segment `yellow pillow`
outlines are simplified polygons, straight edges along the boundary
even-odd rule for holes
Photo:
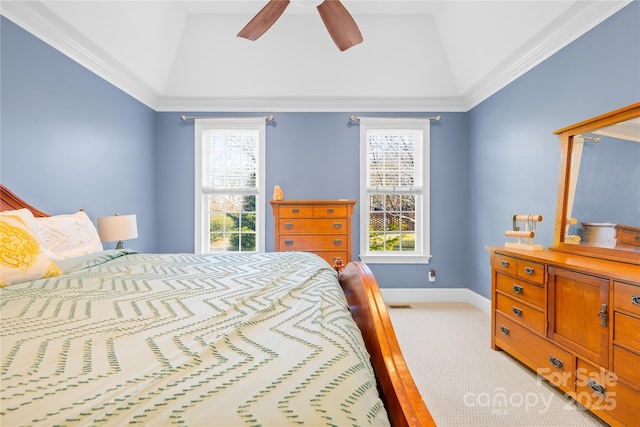
[[[47,277],[53,277],[61,274],[60,270],[47,254],[41,240],[35,220],[31,212],[25,209],[10,211],[0,212],[0,287]]]

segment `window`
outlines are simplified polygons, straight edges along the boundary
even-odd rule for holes
[[[263,231],[264,227],[264,172],[265,122],[263,117],[242,119],[197,119],[195,126],[195,160],[196,179],[195,212],[195,253],[239,251],[264,251]]]
[[[428,263],[430,258],[429,245],[429,119],[375,118],[360,118],[361,187],[360,196],[362,217],[361,222],[361,231],[360,258],[367,263]]]

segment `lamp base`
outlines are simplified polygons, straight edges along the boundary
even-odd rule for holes
[[[122,249],[124,249],[124,245],[123,241],[118,241],[118,242],[115,249],[117,250]]]

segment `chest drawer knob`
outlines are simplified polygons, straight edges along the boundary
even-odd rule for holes
[[[289,230],[292,229],[293,229],[293,223],[285,223],[284,226],[284,228]]]
[[[334,239],[333,242],[334,245],[338,246],[342,245],[342,240],[340,239]]]
[[[294,241],[292,240],[284,240],[284,245],[288,246],[292,246],[294,243]]]
[[[334,209],[332,208],[328,208],[327,211],[328,214],[332,214],[334,213]]]
[[[510,332],[509,328],[503,325],[500,325],[500,331],[505,335],[509,335],[510,333]]]
[[[605,395],[606,391],[606,388],[602,385],[590,378],[588,378],[587,383],[588,387],[595,393],[602,395]]]
[[[514,293],[522,295],[523,293],[523,287],[516,284],[513,284],[512,288]]]
[[[301,213],[299,212],[301,211],[297,208],[293,208],[292,211],[292,213],[297,214]]]
[[[334,223],[333,226],[334,229],[340,229],[342,228],[342,224],[340,223]]]
[[[549,356],[549,360],[552,365],[558,369],[562,369],[563,367],[563,361],[550,354]]]
[[[534,275],[535,273],[535,269],[532,267],[525,267],[525,269],[524,270],[527,275]]]
[[[631,298],[631,303],[634,305],[640,306],[640,296],[634,295],[632,295]]]
[[[501,266],[505,268],[508,268],[509,266],[509,262],[504,260],[501,261]]]
[[[516,316],[521,317],[523,312],[522,311],[521,309],[515,306],[512,306],[512,311]]]

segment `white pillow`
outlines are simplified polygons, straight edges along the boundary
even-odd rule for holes
[[[31,212],[26,209],[0,212],[0,287],[33,280],[60,275],[61,271],[48,255],[46,246],[41,239],[38,226]]]
[[[64,215],[58,215],[40,218],[35,218],[40,230],[43,239],[50,252],[51,259],[56,260],[67,259],[92,253],[102,251],[103,247],[96,228],[88,216],[84,211],[78,211],[77,213]]]

